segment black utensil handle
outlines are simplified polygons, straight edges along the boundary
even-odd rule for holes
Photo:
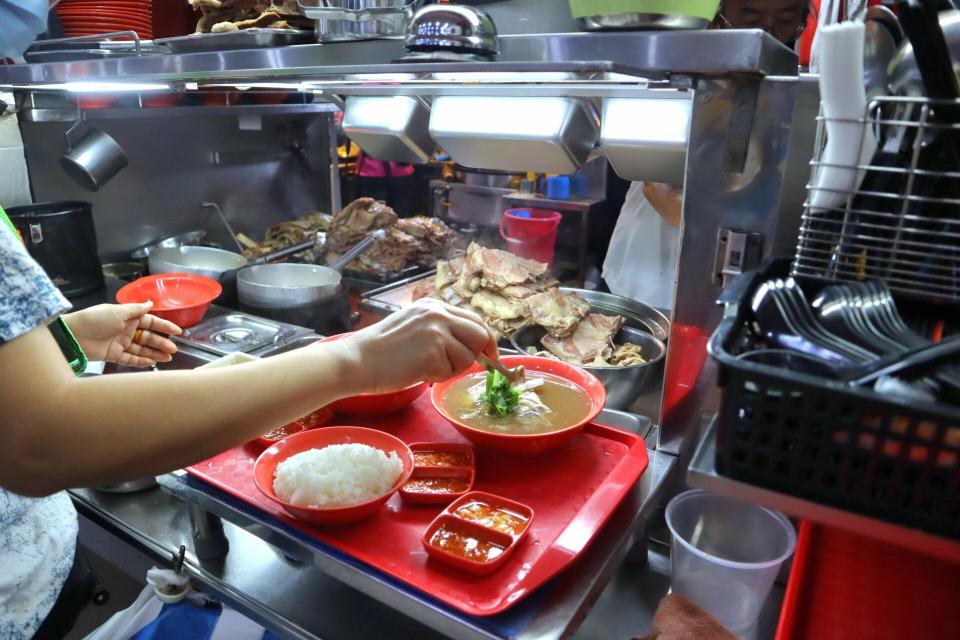
[[[884,376],[906,373],[920,367],[934,365],[960,353],[960,336],[954,336],[937,343],[932,343],[913,350],[891,354],[872,362],[868,366],[850,371],[845,377],[852,385],[863,385],[874,381]]]
[[[938,8],[941,3],[935,0],[900,0],[898,4],[900,21],[913,48],[918,68],[928,97],[938,99],[954,99],[960,96],[960,91],[953,68],[951,55],[939,22]]]

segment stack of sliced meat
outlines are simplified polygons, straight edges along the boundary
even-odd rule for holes
[[[327,263],[332,262],[372,231],[383,228],[387,236],[375,242],[373,246],[346,267],[349,270],[384,275],[397,273],[411,265],[431,266],[440,258],[448,257],[457,237],[456,233],[440,220],[426,217],[401,218],[385,203],[369,198],[359,198],[348,205],[333,217],[328,235],[325,259]]]
[[[196,26],[196,33],[220,33],[254,28],[293,29],[311,30],[314,23],[303,16],[296,0],[187,0],[191,7],[203,13]]]
[[[551,356],[574,364],[592,366],[623,366],[643,363],[639,347],[628,343],[617,347],[613,343],[624,322],[623,317],[590,313],[590,304],[577,294],[560,291],[557,281],[547,276],[547,264],[522,258],[501,250],[490,249],[471,243],[465,256],[437,263],[437,275],[431,280],[424,281],[415,288],[413,298],[434,297],[478,313],[493,330],[502,336],[507,336],[524,327],[535,324],[547,330],[541,342],[546,351],[533,349],[534,354]]]

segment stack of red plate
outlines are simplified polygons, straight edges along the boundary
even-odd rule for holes
[[[153,39],[152,14],[152,0],[63,0],[56,6],[56,12],[60,19],[67,37],[85,36],[124,31],[134,31],[143,39]]]

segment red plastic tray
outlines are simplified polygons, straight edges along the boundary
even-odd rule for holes
[[[239,447],[189,467],[187,471],[278,519],[355,558],[422,591],[456,609],[475,616],[490,616],[505,611],[573,562],[582,553],[647,467],[648,461],[644,440],[635,434],[591,423],[581,433],[554,451],[538,456],[516,456],[476,449],[476,489],[504,496],[530,506],[537,513],[526,541],[499,571],[484,577],[470,576],[428,558],[420,540],[425,530],[444,506],[418,506],[403,502],[396,494],[376,516],[353,526],[318,528],[298,521],[259,492],[254,485],[252,469],[258,450]],[[467,442],[433,408],[426,394],[402,413],[373,420],[352,420],[352,424],[385,430],[408,442]]]
[[[797,548],[775,640],[890,640],[956,638],[960,632],[960,564],[955,564],[902,547],[849,532],[804,521],[801,525]]]

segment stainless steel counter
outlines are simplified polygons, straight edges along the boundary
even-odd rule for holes
[[[134,494],[110,494],[88,489],[71,491],[79,512],[89,520],[159,560],[167,562],[182,544],[188,549],[184,570],[206,591],[286,638],[346,638],[375,637],[414,638],[558,638],[572,635],[612,577],[639,571],[637,563],[623,562],[636,541],[646,541],[644,524],[659,501],[667,478],[675,469],[675,457],[650,451],[650,467],[581,560],[531,598],[537,605],[517,618],[528,618],[513,636],[498,635],[482,620],[463,616],[411,592],[346,560],[326,555],[236,509],[208,493],[195,490],[172,475],[160,477],[161,487]],[[200,560],[195,553],[186,499],[223,517],[229,552],[218,560]],[[624,637],[645,631],[633,616],[617,636]],[[654,590],[645,606],[652,612],[666,591],[665,587]],[[612,632],[618,627],[617,618],[597,622]]]

